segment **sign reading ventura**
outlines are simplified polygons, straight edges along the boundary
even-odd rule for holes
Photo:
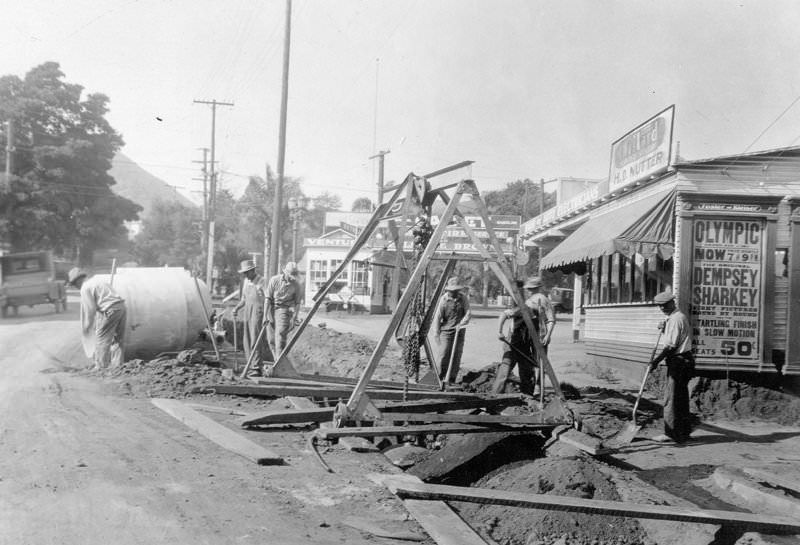
[[[665,172],[670,165],[672,137],[675,106],[671,105],[625,135],[612,144],[609,178],[609,190],[613,192],[642,180]]]

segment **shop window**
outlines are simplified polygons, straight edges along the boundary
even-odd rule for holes
[[[352,261],[352,288],[355,295],[369,295],[369,265],[364,261]]]
[[[638,253],[631,258],[618,254],[614,254],[610,256],[603,256],[590,261],[587,268],[589,283],[587,291],[590,304],[641,303],[651,301],[656,294],[670,286],[672,282],[672,260],[663,260],[658,257],[651,259],[646,259]]]
[[[316,286],[319,286],[325,283],[328,279],[329,273],[326,260],[310,260],[309,265],[308,278],[311,283]]]
[[[789,253],[788,248],[778,248],[775,252],[775,275],[778,277],[788,277],[788,265]]]
[[[338,259],[334,259],[330,261],[330,270],[332,274],[340,267],[344,260]],[[349,273],[348,268],[345,268],[339,276],[337,280],[347,281],[349,277]]]

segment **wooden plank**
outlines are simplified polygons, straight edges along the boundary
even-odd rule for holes
[[[287,397],[296,409],[266,411],[258,414],[252,414],[238,422],[243,426],[248,427],[262,425],[316,422],[323,422],[332,420],[335,407],[319,407],[311,401],[301,397],[289,396]],[[495,409],[508,406],[525,404],[519,396],[511,395],[501,395],[483,399],[477,399],[429,401],[416,401],[383,403],[379,402],[375,403],[376,407],[385,412],[403,411],[410,412],[439,411],[480,408]],[[300,400],[304,400],[311,404],[308,409],[303,409],[299,404]]]
[[[387,412],[383,416],[383,420],[388,421],[431,422],[445,422],[479,424],[488,424],[511,425],[519,424],[534,425],[542,425],[552,428],[565,423],[543,423],[540,415],[497,415],[481,414],[477,415],[448,413],[442,414],[399,412]]]
[[[426,500],[403,498],[403,504],[405,508],[418,522],[438,545],[486,545],[485,541],[450,508],[445,502],[433,500]],[[413,484],[422,482],[412,475],[377,475],[373,474],[368,477],[374,481],[387,487],[385,479],[391,479],[393,483],[406,483]]]
[[[355,452],[378,452],[379,450],[374,444],[362,437],[342,437],[338,444],[343,446],[349,450]]]
[[[800,480],[795,479],[790,475],[782,475],[780,476],[768,471],[762,469],[746,467],[742,469],[744,473],[757,480],[768,484],[772,486],[788,490],[796,494],[800,494]]]
[[[311,387],[324,387],[344,385],[355,385],[356,379],[347,377],[336,377],[316,375],[302,374],[297,377],[254,377],[250,379],[254,383],[267,386],[288,386]],[[389,381],[371,380],[368,386],[370,388],[403,390],[404,383]],[[409,384],[409,389],[417,391],[437,391],[436,387],[429,385],[416,383],[414,384]]]
[[[199,387],[192,389],[192,393],[212,393],[228,395],[238,395],[259,397],[270,397],[275,398],[279,397],[294,396],[314,398],[346,398],[350,396],[353,390],[345,387],[318,387],[284,386],[238,385],[215,385]],[[396,401],[431,399],[480,399],[481,395],[457,392],[419,391],[404,392],[399,390],[371,390],[368,392],[370,399],[398,400]]]
[[[626,502],[587,499],[554,495],[522,493],[478,488],[423,484],[397,479],[393,476],[387,476],[384,481],[391,491],[402,498],[455,501],[489,504],[617,516],[646,519],[665,520],[739,527],[746,531],[755,531],[776,534],[800,534],[800,520],[761,514],[656,505],[645,505]]]
[[[717,467],[712,474],[712,479],[720,488],[730,491],[742,498],[751,506],[756,505],[763,509],[767,509],[772,513],[779,514],[800,521],[800,501],[788,496],[784,492],[767,489],[751,479],[745,474],[733,468]]]
[[[287,396],[286,398],[294,409],[301,410],[312,410],[320,409],[318,405],[309,399],[305,397],[291,396]]]
[[[372,437],[398,435],[442,434],[465,433],[483,433],[501,431],[509,431],[513,432],[528,431],[552,428],[552,424],[525,425],[513,427],[508,426],[492,425],[481,426],[477,425],[452,423],[454,424],[440,424],[396,426],[351,427],[324,429],[319,429],[314,432],[320,439],[330,439],[349,436]]]
[[[196,403],[188,403],[185,405],[195,410],[214,413],[220,414],[224,414],[236,416],[242,416],[246,417],[250,414],[236,409],[232,409],[224,407],[200,404]]]
[[[593,437],[574,429],[569,429],[558,436],[558,441],[569,445],[585,452],[593,456],[603,455],[613,451],[613,449],[603,447],[602,442],[599,438]]]
[[[260,465],[273,465],[282,464],[283,460],[280,456],[240,435],[226,427],[205,416],[200,414],[177,400],[154,398],[150,401],[157,407],[207,438],[228,450],[253,461]]]

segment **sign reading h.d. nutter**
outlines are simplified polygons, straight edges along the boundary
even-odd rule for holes
[[[612,144],[609,180],[609,190],[612,192],[654,175],[664,172],[670,164],[672,136],[674,120],[674,104],[640,125]]]

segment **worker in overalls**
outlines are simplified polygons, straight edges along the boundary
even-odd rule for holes
[[[446,384],[452,384],[456,379],[460,368],[465,336],[463,330],[469,323],[471,315],[469,299],[461,290],[465,287],[460,285],[457,278],[451,276],[444,287],[445,292],[438,305],[433,319],[434,335],[436,341],[441,348],[439,378]]]
[[[239,314],[243,309],[243,349],[249,362],[251,353],[255,351],[253,368],[257,370],[261,368],[262,361],[268,356],[265,332],[260,335],[261,340],[255,345],[264,324],[264,307],[265,295],[263,277],[257,274],[255,262],[251,260],[243,260],[238,271],[244,277],[240,289],[240,299],[233,311],[233,319],[236,320]]]

